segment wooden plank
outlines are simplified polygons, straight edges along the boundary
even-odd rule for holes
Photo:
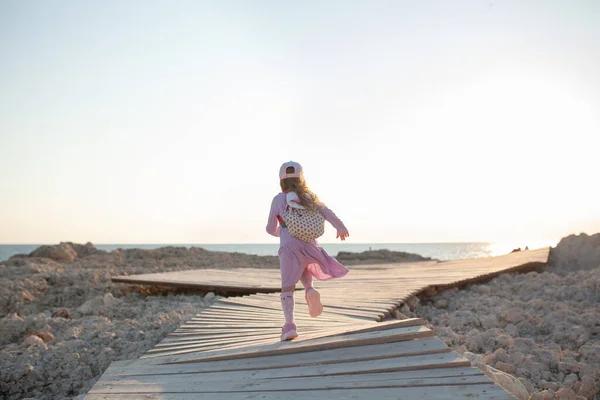
[[[325,364],[375,360],[387,358],[443,353],[451,351],[439,338],[424,338],[426,339],[413,340],[388,344],[370,345],[292,354],[250,358],[235,360],[209,361],[182,364],[140,365],[134,361],[112,363],[105,375],[114,377],[123,376],[158,374],[188,374],[193,373],[255,370],[293,367],[298,366],[311,366]],[[461,369],[452,369],[453,373],[459,373]],[[444,368],[444,376],[450,373]]]
[[[156,352],[148,352],[139,358],[147,360],[162,357],[180,357],[186,355],[198,354],[200,352],[205,352],[229,350],[236,350],[242,348],[272,344],[279,339],[270,338],[236,341],[226,344],[219,343],[215,344],[200,344],[197,346],[182,346],[181,348],[163,349]]]
[[[380,312],[386,312],[389,304],[385,305],[371,303],[367,300],[356,301],[357,297],[356,294],[351,297],[345,296],[345,298],[341,297],[335,297],[329,296],[329,292],[325,290],[321,290],[321,300],[325,306],[347,309],[357,309],[365,311]],[[278,293],[276,296],[270,295],[262,295],[258,294],[252,298],[259,300],[277,304],[276,306],[280,307],[280,301]],[[302,307],[307,306],[307,303],[303,295],[301,296],[295,296],[295,305]]]
[[[209,353],[212,351],[237,350],[243,348],[253,347],[263,345],[268,345],[278,342],[279,338],[274,336],[274,337],[263,339],[255,339],[250,341],[234,342],[227,344],[211,344],[198,346],[198,348],[194,347],[189,348],[165,350],[158,353],[147,353],[139,358],[147,360],[162,357],[181,357],[185,355],[191,355],[198,354],[201,352]],[[158,362],[162,362],[160,358]]]
[[[249,399],[274,400],[318,400],[323,399],[384,400],[415,399],[436,400],[461,399],[514,400],[514,397],[494,384],[476,384],[478,385],[442,386],[428,386],[401,388],[347,389],[329,390],[312,390],[232,393],[199,393],[127,394],[123,393],[113,394],[91,394],[85,397],[85,400],[113,400],[117,399],[130,400],[200,400],[204,399],[215,400],[245,400]]]
[[[240,318],[284,318],[281,309],[266,310],[264,309],[260,310],[256,309],[256,310],[251,309],[249,310],[239,311],[231,306],[231,310],[227,311],[222,309],[212,309],[212,307],[201,313],[196,315],[195,319],[213,317]],[[335,315],[323,314],[317,318],[322,321],[347,321],[348,317],[339,316]],[[308,316],[308,308],[304,309],[297,309],[295,313],[298,318],[310,320],[314,318]]]
[[[411,326],[387,330],[354,334],[342,336],[327,337],[297,342],[280,342],[268,345],[243,348],[243,349],[218,352],[207,352],[174,358],[163,362],[175,363],[176,362],[197,362],[203,360],[213,360],[238,359],[252,357],[259,355],[265,356],[277,354],[290,354],[311,351],[326,350],[335,348],[394,342],[435,336],[431,330],[423,326]],[[342,332],[334,333],[340,335]]]
[[[222,327],[200,328],[196,328],[184,329],[178,328],[175,332],[169,335],[178,336],[205,334],[234,333],[245,333],[260,332],[264,332],[268,331],[273,332],[281,331],[281,328],[266,328],[256,327],[250,328],[230,326],[228,327]]]
[[[195,353],[199,351],[208,351],[214,349],[237,349],[243,346],[244,347],[264,344],[275,345],[280,345],[278,334],[270,337],[266,336],[259,338],[245,339],[243,336],[233,340],[225,341],[216,341],[202,342],[185,345],[175,345],[164,348],[156,348],[147,352],[142,358],[149,358],[171,356],[180,356],[186,354]],[[418,319],[414,319],[377,324],[373,323],[362,328],[358,329],[353,325],[336,329],[330,329],[322,328],[308,333],[302,334],[301,339],[296,339],[295,343],[306,341],[316,338],[324,338],[341,335],[348,333],[355,335],[357,334],[387,330],[402,327],[409,327],[422,325],[425,321]]]
[[[382,388],[397,388],[423,386],[468,385],[479,384],[489,384],[490,380],[487,376],[480,374],[459,377],[451,376],[437,376],[403,377],[401,371],[384,373],[353,375],[321,376],[306,378],[258,379],[249,376],[245,379],[233,378],[236,380],[226,379],[227,375],[216,381],[200,381],[195,377],[170,377],[166,380],[159,376],[141,377],[135,380],[111,381],[100,381],[90,393],[109,393],[113,392],[128,393],[185,393],[194,392],[199,393],[206,392],[210,393],[223,392],[259,392],[293,390],[324,390],[347,389]]]
[[[220,337],[234,337],[242,335],[257,335],[262,334],[279,335],[281,332],[281,328],[266,328],[262,329],[258,328],[250,328],[230,329],[223,327],[221,330],[211,328],[207,329],[199,328],[180,329],[164,340],[171,339],[176,340],[180,338],[186,339],[186,337],[194,336],[197,337],[202,336],[208,339]],[[299,328],[299,332],[305,333],[327,329],[333,329],[356,326],[363,326],[363,324],[341,324],[331,328],[325,328],[316,324],[307,324]]]
[[[251,320],[246,321],[230,320],[214,320],[192,321],[186,323],[181,326],[181,328],[221,327],[230,328],[234,326],[239,328],[242,327],[254,327],[258,325],[263,328],[282,328],[284,321],[276,319],[274,320],[257,321]],[[352,324],[360,326],[366,322],[375,322],[373,321],[366,321],[362,320],[357,322],[347,321],[343,323],[336,322],[332,323],[327,321],[319,322],[315,322],[308,320],[303,323],[312,325],[317,324],[323,327],[333,327],[347,325],[352,325]],[[298,326],[302,326],[302,320],[295,320]]]
[[[164,344],[167,345],[171,343],[179,343],[203,341],[233,339],[239,337],[261,337],[266,336],[271,337],[279,335],[282,331],[279,329],[275,329],[271,330],[264,330],[238,333],[238,332],[218,334],[196,334],[192,333],[188,335],[169,336],[161,341],[157,346],[158,348]],[[301,332],[305,333],[320,330],[318,327],[304,327]]]
[[[259,313],[254,313],[232,312],[231,314],[218,311],[200,314],[189,320],[192,321],[201,322],[214,320],[217,321],[221,320],[234,321],[240,320],[249,321],[263,321],[282,320],[284,319],[284,315],[281,309],[279,310],[275,310],[261,314]],[[334,315],[325,312],[318,317],[318,321],[325,323],[342,323],[356,320],[351,318],[339,315]],[[296,310],[295,315],[295,320],[304,321],[315,321],[315,317],[310,317],[308,313],[308,307],[305,309]]]
[[[283,312],[278,315],[267,315],[261,318],[250,316],[245,317],[241,316],[215,316],[207,315],[202,318],[195,317],[187,321],[187,324],[209,324],[212,322],[226,322],[230,324],[252,324],[259,325],[262,323],[271,323],[274,321],[281,321],[281,325],[283,324],[284,318]],[[324,318],[319,318],[319,324],[332,325],[348,323],[353,321],[352,319],[342,318],[332,320]],[[295,321],[300,322],[313,323],[314,319],[307,316],[295,313]]]
[[[413,326],[424,325],[425,321],[421,318],[410,318],[403,320],[397,320],[380,323],[364,323],[358,324],[355,322],[351,324],[342,324],[336,325],[341,329],[350,326],[354,329],[349,330],[353,333],[357,333],[378,330],[382,330],[395,328]],[[263,332],[265,331],[258,329],[246,329],[241,333],[248,334]],[[235,333],[229,336],[234,336],[237,331],[234,329],[227,332],[228,333]],[[271,332],[279,332],[274,328],[267,331]],[[318,323],[314,326],[319,328],[323,326]],[[219,334],[211,336],[215,338],[219,337]],[[304,330],[313,330],[311,329],[301,329]]]
[[[268,332],[261,334],[248,335],[242,334],[227,337],[201,338],[194,340],[188,340],[168,341],[164,340],[153,349],[148,351],[147,354],[151,354],[168,351],[190,349],[198,349],[220,345],[226,346],[246,342],[258,341],[271,343],[279,341],[280,330],[276,332]],[[339,328],[346,330],[351,329],[355,326],[346,326],[337,327],[332,331],[326,327],[305,328],[300,331],[303,337],[313,336],[322,337],[331,335],[331,332],[339,332]]]
[[[254,299],[240,298],[230,298],[226,299],[220,299],[221,303],[228,304],[243,305],[247,305],[270,310],[281,310],[281,305],[275,302],[263,301],[259,301]],[[357,310],[351,310],[343,311],[324,305],[324,312],[327,313],[353,317],[368,320],[380,320],[384,317],[384,313],[376,313]]]
[[[403,371],[464,367],[469,367],[471,362],[454,352],[442,352],[444,353],[422,354],[414,356],[408,356],[390,357],[381,359],[338,363],[329,363],[320,365],[296,366],[291,367],[254,370],[207,372],[201,374],[181,375],[161,375],[157,374],[132,376],[132,380],[136,382],[152,381],[157,382],[164,380],[170,382],[189,379],[205,384],[209,382],[224,381],[231,382],[240,380],[311,377],[342,375],[354,375]],[[114,380],[122,382],[126,381],[127,377]]]
[[[192,350],[195,352],[204,349],[209,348],[231,346],[231,345],[248,344],[268,342],[269,343],[274,341],[274,334],[270,335],[254,336],[245,336],[241,335],[235,338],[230,338],[219,340],[207,340],[195,341],[187,343],[171,343],[156,347],[146,352],[149,355],[166,355],[163,353],[176,354],[183,354],[180,352],[186,350],[186,353]]]

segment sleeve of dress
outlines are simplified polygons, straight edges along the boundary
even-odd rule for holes
[[[343,223],[335,214],[333,214],[335,213],[325,206],[319,206],[319,209],[321,213],[324,217],[336,230],[341,231],[347,231],[347,229]]]
[[[266,232],[273,236],[280,237],[280,228],[278,224],[277,215],[277,203],[275,197],[272,202],[270,211],[266,228]]]

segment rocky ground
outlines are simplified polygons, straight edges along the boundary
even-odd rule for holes
[[[111,362],[139,357],[181,324],[212,303],[215,293],[185,293],[111,283],[110,276],[206,268],[278,268],[278,257],[264,257],[242,254],[206,251],[200,248],[181,248],[169,247],[153,250],[117,250],[110,253],[98,250],[91,244],[64,243],[56,246],[42,246],[29,255],[19,255],[0,263],[0,399],[20,399],[55,400],[75,398],[89,390]],[[345,263],[395,262],[420,260],[419,256],[404,253],[383,251],[347,254]]]
[[[600,399],[600,233],[593,236],[582,235],[565,237],[551,252],[550,265],[541,271],[524,274],[504,274],[485,284],[470,285],[463,289],[451,289],[432,297],[416,298],[400,311],[407,315],[424,317],[436,334],[455,350],[464,355],[495,380],[503,380],[520,399],[544,400],[549,399]]]
[[[394,263],[403,262],[409,262],[432,261],[433,259],[416,254],[386,250],[371,250],[358,253],[352,252],[339,252],[336,257],[337,260],[346,265],[367,264]]]

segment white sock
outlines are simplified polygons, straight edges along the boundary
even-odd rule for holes
[[[282,307],[283,312],[285,319],[286,324],[294,322],[294,292],[283,292],[280,296]]]

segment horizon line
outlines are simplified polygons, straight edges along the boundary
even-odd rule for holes
[[[83,243],[79,242],[57,242],[55,243],[0,243],[0,246],[8,246],[57,245],[61,243],[72,243],[85,245],[87,243],[91,243],[95,246],[100,245],[152,245],[173,246],[182,245],[180,246],[211,245],[211,246],[218,245],[279,245],[279,243],[256,242],[256,243],[233,242],[227,243],[196,243],[176,242],[170,243],[148,242],[143,242],[137,243],[133,242],[127,243],[123,242],[119,243],[112,243],[108,242],[100,243],[87,242]],[[520,240],[513,241],[447,241],[419,242],[350,242],[352,243],[338,241],[334,242],[319,242],[319,244],[334,244],[369,245],[403,244],[506,244],[510,243],[527,242]],[[531,242],[539,242],[539,240],[534,240]]]

